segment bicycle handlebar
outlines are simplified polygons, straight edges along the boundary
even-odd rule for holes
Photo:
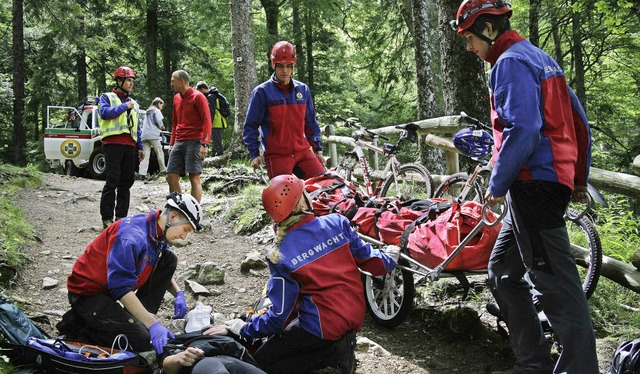
[[[491,132],[492,128],[479,120],[466,114],[463,110],[460,114],[464,121],[469,124],[473,126],[475,128],[479,128],[484,129]]]
[[[357,128],[362,131],[364,131],[369,135],[374,138],[380,138],[388,142],[389,138],[389,137],[379,134],[376,133],[368,129],[360,124],[355,120],[347,119],[344,118],[339,115],[334,116],[338,120],[342,122],[345,127],[353,127]]]

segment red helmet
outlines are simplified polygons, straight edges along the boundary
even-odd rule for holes
[[[262,191],[262,203],[265,210],[275,223],[279,223],[291,215],[299,200],[303,197],[304,191],[304,182],[293,175],[280,175],[273,178],[270,182],[269,186]]]
[[[276,63],[286,64],[290,63],[295,64],[297,60],[294,46],[290,43],[286,41],[278,41],[273,47],[270,55],[272,67],[275,67]]]
[[[458,8],[456,19],[451,21],[450,24],[454,30],[456,30],[458,34],[462,34],[463,32],[471,27],[479,15],[484,14],[489,14],[498,15],[507,14],[510,19],[512,12],[510,4],[503,0],[464,0]]]
[[[134,70],[126,66],[120,66],[115,70],[114,75],[114,80],[117,80],[117,78],[131,78],[136,79],[136,78]]]

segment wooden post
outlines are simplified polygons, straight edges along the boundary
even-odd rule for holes
[[[338,164],[337,144],[334,142],[329,142],[328,145],[329,143],[328,152],[329,150],[330,163],[329,167],[331,168],[335,168]],[[330,137],[335,135],[335,129],[334,125],[330,124],[327,127],[326,131],[326,135]]]
[[[454,147],[453,143],[450,139],[437,136],[432,134],[428,134],[425,138],[425,143],[429,144],[429,145],[443,149],[447,152],[447,171],[449,175],[459,172],[459,162],[458,155],[459,151]]]
[[[375,171],[379,170],[379,160],[378,153],[373,151],[374,150],[369,150],[369,158],[368,163],[369,161],[369,166]],[[378,139],[374,138],[372,144],[377,147],[378,145]]]

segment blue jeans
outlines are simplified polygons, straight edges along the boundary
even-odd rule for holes
[[[516,356],[515,370],[519,373],[545,373],[598,374],[598,368],[594,334],[586,299],[577,270],[575,260],[571,253],[569,239],[563,218],[571,193],[568,187],[556,183],[540,181],[514,182],[505,198],[509,211],[504,221],[489,261],[489,285],[508,323],[511,346]],[[546,340],[533,303],[532,294],[538,299],[558,338],[563,350],[554,368],[549,346]]]

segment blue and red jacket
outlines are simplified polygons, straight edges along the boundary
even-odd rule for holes
[[[140,214],[124,218],[117,221],[102,232],[91,242],[76,262],[67,280],[67,287],[69,292],[84,296],[100,294],[110,295],[114,300],[118,300],[128,292],[136,290],[146,283],[160,259],[161,253],[169,247],[156,221],[161,211],[152,211],[147,214]]]
[[[490,50],[486,60],[493,65],[490,73],[491,115],[496,151],[493,156],[494,168],[489,186],[490,193],[495,196],[504,196],[513,182],[519,180],[536,180],[556,182],[565,185],[573,190],[575,186],[586,186],[591,159],[591,135],[586,115],[576,96],[568,86],[564,73],[555,60],[511,29],[498,38]]]
[[[273,304],[264,315],[256,317],[241,330],[241,336],[254,338],[268,336],[280,333],[294,318],[299,318],[299,326],[307,332],[322,339],[336,341],[351,329],[359,330],[363,324],[365,311],[365,303],[362,284],[358,267],[375,275],[383,275],[395,268],[395,262],[384,253],[362,241],[352,228],[347,218],[337,214],[330,214],[322,217],[307,216],[291,229],[280,244],[281,260],[275,264],[269,261],[271,274],[267,288],[267,295]]]
[[[315,109],[309,88],[303,83],[292,79],[290,84],[284,89],[274,81],[275,77],[273,75],[270,80],[259,85],[253,90],[248,109],[243,131],[243,139],[249,151],[250,159],[259,156],[260,141],[258,136],[262,136],[262,142],[265,149],[265,158],[278,157],[286,157],[307,150],[311,146],[315,152],[322,150],[320,129],[317,123]]]

